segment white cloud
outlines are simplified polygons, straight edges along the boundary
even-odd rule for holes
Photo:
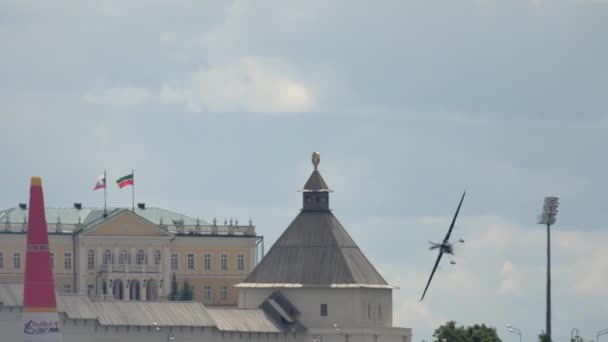
[[[501,271],[502,281],[497,293],[511,296],[520,296],[522,293],[522,275],[519,269],[510,261],[506,261],[503,265]]]
[[[83,98],[87,102],[104,105],[119,106],[131,106],[143,104],[153,99],[153,95],[146,90],[132,86],[116,86],[103,89],[92,90],[86,93]]]
[[[311,91],[304,83],[295,79],[290,75],[289,68],[281,61],[276,59],[242,58],[233,62],[200,69],[187,79],[182,81],[163,85],[161,89],[161,100],[168,103],[180,103],[186,105],[189,110],[198,113],[211,111],[216,112],[245,111],[261,113],[288,113],[309,111],[313,109],[314,101]]]
[[[416,218],[415,222],[418,223],[427,225],[448,224],[450,223],[450,219],[446,217],[426,216],[423,216]]]

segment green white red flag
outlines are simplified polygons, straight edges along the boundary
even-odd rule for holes
[[[129,174],[119,178],[116,182],[118,184],[119,188],[123,188],[127,186],[133,186],[134,184],[134,176],[132,172],[131,174]]]

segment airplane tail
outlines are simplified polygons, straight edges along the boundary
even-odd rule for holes
[[[33,342],[61,342],[62,338],[57,311],[56,298],[53,275],[51,267],[50,255],[41,178],[36,176],[31,178],[27,235],[23,306],[24,341]]]

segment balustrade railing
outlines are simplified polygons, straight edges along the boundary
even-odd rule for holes
[[[169,225],[161,224],[160,226],[173,233],[179,234],[200,235],[232,235],[255,236],[255,226],[251,225],[178,225],[173,224]]]
[[[168,225],[162,223],[158,226],[172,233],[180,235],[227,235],[232,236],[236,235],[247,236],[255,236],[255,226],[251,225],[188,225],[172,224]],[[49,233],[59,233],[70,234],[82,228],[83,224],[47,223],[47,229]],[[27,222],[0,222],[0,233],[5,232],[18,233],[23,232],[27,232]]]
[[[103,272],[131,273],[160,273],[160,265],[146,265],[140,264],[142,265],[134,264],[103,264],[98,266],[98,271]]]
[[[47,231],[50,233],[72,233],[77,230],[83,225],[79,224],[50,223],[52,224],[47,224]],[[11,222],[0,222],[0,232],[11,232],[16,233],[23,232],[27,232],[27,228],[28,226],[27,222],[17,222],[19,223]]]

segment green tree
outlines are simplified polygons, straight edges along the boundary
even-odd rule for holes
[[[465,338],[464,327],[456,327],[456,321],[448,321],[446,324],[442,325],[436,329],[433,335],[436,341],[440,342],[445,339],[449,342],[467,342]]]
[[[178,284],[176,278],[176,274],[174,273],[173,272],[171,284],[171,289],[168,298],[169,301],[179,301],[181,296],[178,288]]]
[[[191,284],[186,280],[185,279],[181,293],[180,300],[185,301],[191,301],[193,298],[194,293],[193,292],[193,288]]]
[[[552,339],[543,331],[542,330],[538,337],[539,338],[539,342],[552,342]]]
[[[495,328],[486,326],[485,324],[476,324],[466,328],[466,332],[467,340],[477,342],[502,342],[498,336]]]
[[[501,342],[501,341],[496,332],[496,328],[489,327],[484,324],[477,324],[467,327],[463,326],[457,327],[455,321],[448,321],[447,323],[436,329],[433,335],[435,341],[440,342],[444,339],[449,342]]]

